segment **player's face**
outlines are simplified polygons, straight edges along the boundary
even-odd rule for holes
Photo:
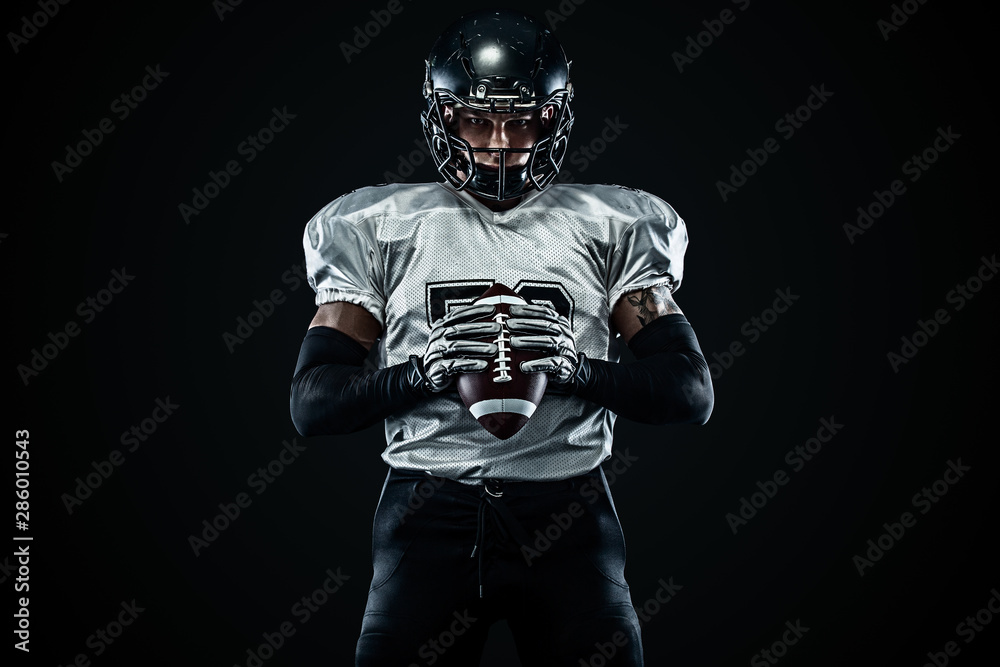
[[[551,124],[554,108],[550,106],[535,111],[518,113],[491,113],[478,111],[463,107],[456,109],[446,105],[443,110],[445,122],[456,136],[467,141],[474,148],[502,148],[529,149],[540,139]],[[500,163],[500,152],[477,152],[473,154],[479,169],[498,171]],[[521,167],[527,164],[529,152],[507,153],[505,160],[506,168]]]

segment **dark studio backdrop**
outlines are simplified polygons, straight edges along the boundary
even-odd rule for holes
[[[995,121],[986,19],[977,8],[938,1],[866,4],[713,1],[647,6],[624,2],[555,0],[517,5],[551,24],[573,61],[575,126],[564,173],[575,183],[623,183],[668,200],[688,223],[690,244],[678,299],[714,368],[716,405],[709,425],[655,428],[618,420],[614,449],[627,454],[609,476],[628,546],[628,575],[649,665],[983,665],[1000,651],[1000,574],[996,565],[996,304]],[[468,3],[174,3],[58,4],[54,0],[6,6],[8,118],[4,140],[8,207],[0,233],[5,309],[4,493],[8,540],[0,561],[9,665],[351,665],[370,579],[371,521],[386,471],[382,425],[344,437],[299,438],[288,416],[289,383],[303,335],[317,307],[301,272],[303,226],[322,205],[353,189],[390,180],[432,181],[419,128],[423,58],[437,35]],[[508,632],[495,625],[484,666],[518,665]],[[29,522],[18,529],[16,461],[28,450]],[[21,603],[28,596],[30,655],[13,648]],[[15,551],[27,545],[30,560],[21,573]]]

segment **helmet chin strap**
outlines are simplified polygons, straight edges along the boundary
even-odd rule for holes
[[[473,176],[470,182],[470,190],[486,197],[500,201],[522,196],[526,192],[528,165],[512,168],[507,165],[508,150],[504,149],[498,149],[500,156],[499,171],[488,170],[476,165]]]
[[[531,189],[528,176],[531,163],[530,158],[525,165],[509,166],[507,162],[509,155],[531,153],[531,149],[487,148],[470,148],[458,153],[458,168],[463,171],[471,170],[471,175],[461,188],[491,200],[503,201],[523,196]],[[499,170],[487,169],[478,164],[468,165],[467,154],[473,161],[475,153],[499,153]]]

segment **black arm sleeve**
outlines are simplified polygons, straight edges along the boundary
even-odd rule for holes
[[[638,422],[653,424],[684,423],[705,424],[714,407],[714,394],[709,367],[692,328],[683,314],[671,314],[658,318],[638,331],[628,343],[638,361],[626,364],[588,359],[583,355],[571,389],[572,393],[609,409],[621,416]]]
[[[362,345],[346,334],[330,327],[316,326],[308,330],[302,344],[290,391],[290,410],[293,423],[300,435],[308,436],[351,433],[379,422],[395,412],[412,407],[433,394],[426,388],[420,358],[412,355],[409,361],[382,369],[372,370],[363,369],[367,353]]]

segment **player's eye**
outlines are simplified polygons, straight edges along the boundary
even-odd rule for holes
[[[486,120],[481,118],[475,117],[468,117],[468,122],[473,125],[484,125],[486,122]]]

